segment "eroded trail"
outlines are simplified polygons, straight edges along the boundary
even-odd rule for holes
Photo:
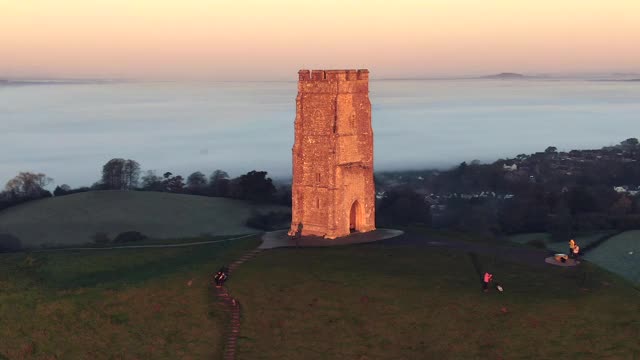
[[[223,357],[224,360],[231,360],[236,359],[237,344],[240,331],[241,306],[237,299],[233,298],[225,287],[215,287],[218,298],[230,315],[230,323],[225,333],[225,347]],[[234,271],[243,263],[253,258],[258,254],[264,250],[262,249],[255,249],[246,253],[237,260],[230,264],[229,269],[229,276],[231,277]]]

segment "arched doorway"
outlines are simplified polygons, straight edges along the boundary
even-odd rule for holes
[[[360,231],[362,218],[361,206],[358,200],[354,201],[350,209],[349,224],[349,229],[351,233]]]

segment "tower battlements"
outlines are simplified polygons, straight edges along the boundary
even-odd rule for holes
[[[299,76],[299,81],[329,81],[333,80],[342,81],[369,80],[369,71],[366,69],[349,69],[347,70],[301,70],[298,72]]]
[[[305,93],[368,93],[369,79],[369,71],[366,69],[348,69],[346,70],[300,70],[298,73],[299,77],[298,88],[300,94]]]

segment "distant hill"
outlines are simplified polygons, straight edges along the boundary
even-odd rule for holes
[[[611,74],[614,76],[621,77],[619,76],[626,77],[633,77],[640,76],[640,74],[639,73],[631,72],[618,72]]]
[[[590,81],[601,82],[640,82],[640,78],[636,79],[600,79],[592,80]]]
[[[528,77],[524,75],[518,73],[514,73],[504,72],[506,73],[502,73],[491,75],[480,77],[483,79],[523,79]]]
[[[256,206],[243,201],[229,199],[155,192],[115,191],[94,191],[44,199],[23,204],[0,212],[0,234],[8,233],[20,239],[23,246],[37,247],[43,244],[56,245],[81,244],[91,242],[95,233],[104,232],[112,239],[121,232],[130,231],[138,231],[153,238],[168,238],[198,236],[203,234],[216,235],[226,235],[251,233],[257,230],[246,227],[245,222],[254,209],[267,211],[273,209],[283,210],[287,208],[275,206]]]
[[[115,79],[111,80],[107,79],[35,79],[0,79],[0,85],[22,86],[33,85],[66,85],[101,84],[106,84],[126,82],[128,80],[123,80]]]

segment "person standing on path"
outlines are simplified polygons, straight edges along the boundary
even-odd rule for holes
[[[575,241],[572,238],[569,242],[569,255],[572,256],[574,249],[576,245]]]
[[[298,225],[296,233],[295,232],[296,247],[299,247],[299,242],[302,235],[303,225],[301,222]]]

